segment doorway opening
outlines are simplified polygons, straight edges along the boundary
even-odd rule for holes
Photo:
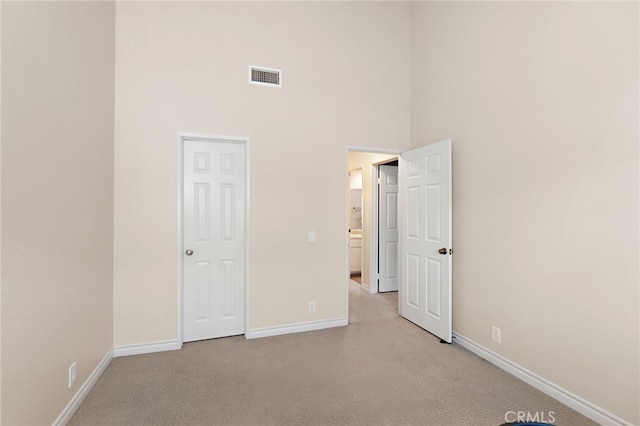
[[[348,164],[349,184],[347,189],[348,195],[348,244],[349,282],[353,281],[359,289],[367,293],[374,294],[380,291],[379,285],[381,273],[386,274],[386,270],[397,276],[397,229],[395,246],[386,244],[383,240],[389,234],[381,231],[382,220],[386,223],[387,219],[393,222],[397,222],[397,188],[393,195],[383,197],[381,202],[380,189],[384,173],[383,166],[396,170],[395,177],[397,187],[397,175],[398,153],[391,151],[384,152],[362,149],[349,149],[348,154]],[[380,247],[387,251],[380,253]],[[385,256],[392,251],[392,257]],[[390,199],[392,204],[384,203]],[[389,211],[393,213],[387,218]],[[385,211],[381,214],[381,207]],[[382,235],[383,241],[379,241]],[[384,291],[396,291],[388,289]]]
[[[352,294],[350,290],[351,283],[371,294],[390,290],[383,282],[383,278],[400,278],[395,284],[398,289],[396,296],[398,313],[449,344],[452,340],[451,313],[452,309],[451,294],[452,237],[451,138],[401,152],[377,153],[373,150],[361,149],[348,149],[348,172],[360,166],[363,171],[362,246],[363,255],[362,278],[360,285],[347,279],[348,301]],[[384,165],[397,159],[400,163],[398,167]],[[393,235],[387,235],[387,230],[393,230]],[[394,200],[386,206],[384,201]]]

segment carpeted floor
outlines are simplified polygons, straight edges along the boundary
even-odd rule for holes
[[[351,324],[363,321],[378,319],[390,318],[399,316],[398,311],[397,292],[380,293],[372,295],[368,293],[368,288],[365,292],[361,288],[355,281],[350,280],[349,285],[349,323]]]
[[[350,286],[350,326],[253,340],[240,336],[185,344],[182,350],[114,359],[68,425],[448,425],[501,425],[509,411],[527,411],[553,417],[556,425],[589,425],[595,423],[455,344],[448,345],[397,315],[397,293],[369,295],[352,282]]]

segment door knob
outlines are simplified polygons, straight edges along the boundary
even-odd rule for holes
[[[439,254],[446,255],[447,253],[447,249],[445,248],[440,248],[438,251]]]
[[[186,255],[189,256],[191,256],[193,254],[193,250],[189,249],[186,250]]]

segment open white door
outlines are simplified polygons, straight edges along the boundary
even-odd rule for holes
[[[402,316],[448,343],[452,342],[452,247],[451,143],[449,139],[402,153],[399,160],[400,176],[400,209],[401,219],[400,254],[401,282],[399,290],[399,311]]]
[[[379,171],[379,208],[378,253],[379,257],[378,266],[379,272],[378,291],[383,292],[398,291],[398,244],[399,230],[397,217],[398,207],[398,167],[389,165],[380,165],[378,169]]]

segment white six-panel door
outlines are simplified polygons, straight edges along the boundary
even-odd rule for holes
[[[400,158],[400,211],[402,215],[401,226],[401,283],[399,291],[399,309],[401,315],[449,343],[452,341],[452,319],[451,314],[452,292],[451,285],[452,255],[451,182],[451,140],[445,140],[403,153]]]
[[[398,166],[379,165],[379,214],[378,247],[379,259],[378,263],[379,271],[378,291],[382,292],[397,291],[399,278],[398,263],[398,243],[399,233],[398,210]]]
[[[245,268],[245,207],[246,175],[245,144],[220,141],[184,140],[183,165],[183,336],[184,342],[244,334]]]

